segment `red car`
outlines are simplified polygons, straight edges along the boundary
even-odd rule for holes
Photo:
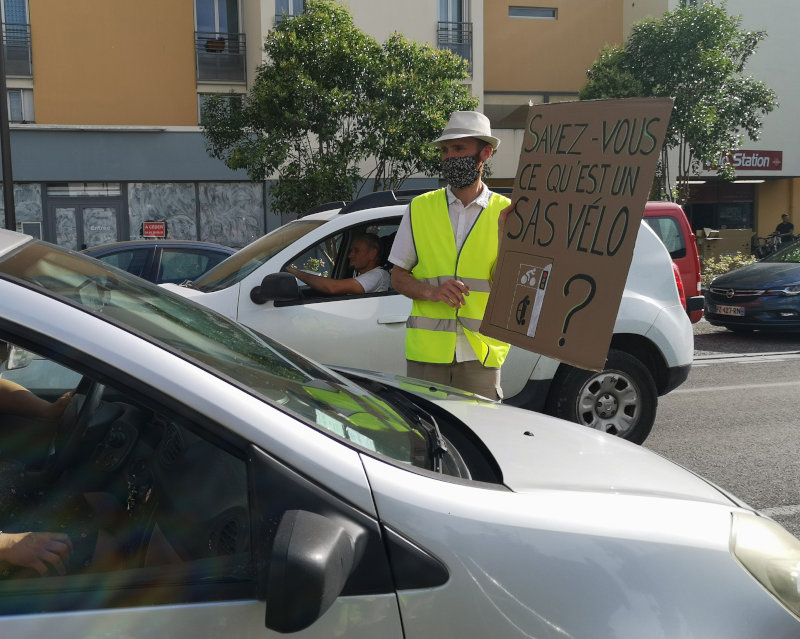
[[[678,204],[672,202],[650,201],[645,204],[644,219],[666,246],[679,272],[683,291],[681,298],[692,323],[699,321],[703,317],[704,300],[701,289],[701,270],[695,235],[692,230],[685,212]]]

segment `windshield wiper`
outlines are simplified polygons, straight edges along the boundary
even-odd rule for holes
[[[374,381],[358,380],[362,385],[370,387],[373,392],[390,401],[398,412],[410,418],[417,431],[423,435],[426,441],[428,454],[431,460],[432,470],[439,473],[443,472],[443,460],[448,453],[446,442],[433,415],[421,407],[403,392],[393,387]]]
[[[448,448],[434,417],[429,413],[411,402],[417,411],[414,416],[418,426],[421,430],[425,432],[428,445],[428,452],[432,460],[434,471],[441,473],[443,461],[448,452]]]

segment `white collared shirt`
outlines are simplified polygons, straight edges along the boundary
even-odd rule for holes
[[[455,239],[457,251],[459,251],[481,212],[487,207],[492,193],[484,183],[482,190],[474,200],[465,206],[452,192],[448,185],[445,190],[448,204],[448,211]],[[410,219],[410,204],[404,214],[398,229],[389,257],[390,262],[408,271],[412,270],[418,262],[418,258],[413,238]],[[457,328],[457,336],[455,356],[457,362],[477,360],[477,356],[467,340],[460,323]]]

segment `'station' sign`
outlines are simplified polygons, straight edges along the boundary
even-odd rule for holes
[[[668,98],[638,99],[586,101],[532,106],[529,112],[512,199],[514,207],[505,220],[493,285],[481,329],[481,333],[585,369],[603,370],[645,204],[651,188],[673,102]]]

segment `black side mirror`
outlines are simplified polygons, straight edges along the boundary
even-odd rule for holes
[[[260,285],[253,288],[250,293],[250,297],[253,302],[257,304],[263,304],[269,301],[292,301],[300,298],[300,291],[295,277],[289,273],[283,272],[269,274],[264,277]]]
[[[293,633],[307,628],[324,614],[341,593],[355,565],[358,553],[356,542],[342,525],[319,514],[301,510],[292,510],[284,514],[278,527],[272,549],[267,578],[266,607],[265,623],[267,628],[282,633]]]

